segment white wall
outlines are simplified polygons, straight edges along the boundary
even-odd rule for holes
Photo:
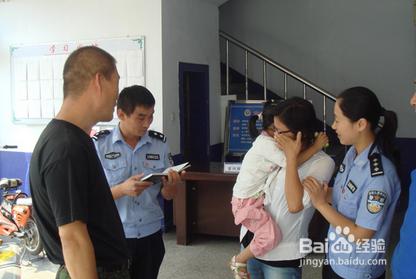
[[[158,130],[163,131],[162,87],[162,41],[161,0],[125,0],[121,1],[99,0],[62,0],[58,1],[52,0],[12,0],[4,3],[0,2],[0,138],[0,146],[7,144],[17,144],[23,150],[32,150],[44,126],[14,125],[11,120],[10,79],[10,59],[9,46],[20,44],[35,44],[53,42],[134,36],[145,35],[146,85],[155,96],[157,102],[156,106],[157,114],[153,127]]]
[[[218,34],[218,20],[219,12],[217,6],[209,1],[197,0],[163,0],[162,5],[163,60],[164,123],[164,132],[170,137],[168,138],[173,154],[179,153],[180,143],[179,102],[179,83],[178,62],[205,64],[209,66],[210,112],[210,141],[211,145],[220,142],[221,129],[219,109],[220,95],[219,43]],[[171,121],[171,115],[175,117]]]
[[[361,85],[371,88],[379,97],[384,106],[397,112],[399,119],[399,137],[416,137],[416,130],[414,125],[415,113],[407,103],[414,90],[413,81],[416,77],[416,35],[413,20],[413,0],[392,1],[388,0],[294,0],[290,1],[274,0],[253,1],[249,0],[230,0],[220,7],[220,29],[226,32],[336,95],[344,89],[352,86]],[[261,82],[262,67],[250,69],[250,76],[254,76],[256,81]],[[281,77],[276,75],[269,79],[269,84],[279,89],[283,86],[277,83]],[[240,63],[233,61],[236,68],[243,74],[242,59]],[[302,89],[297,85],[293,90],[297,93]],[[250,60],[249,65],[254,64]]]

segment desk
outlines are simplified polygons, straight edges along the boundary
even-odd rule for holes
[[[174,222],[176,226],[176,230],[177,244],[184,245],[189,244],[193,233],[226,236],[239,236],[239,226],[234,225],[234,219],[231,210],[232,187],[235,183],[237,175],[229,174],[225,174],[218,172],[198,172],[188,171],[182,178],[183,182],[179,185],[177,195],[174,200]]]
[[[183,245],[187,245],[191,242],[192,234],[198,233],[203,234],[239,237],[240,226],[234,225],[234,219],[231,210],[231,205],[232,189],[235,183],[237,175],[220,173],[217,166],[216,170],[211,167],[210,172],[199,172],[189,171],[181,177],[183,181],[178,187],[177,197],[174,200],[174,222],[176,226],[176,232],[177,244]],[[309,225],[309,238],[316,242],[324,242],[328,228],[328,224],[318,211],[315,211],[314,215]]]

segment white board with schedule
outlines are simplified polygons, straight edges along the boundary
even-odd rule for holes
[[[117,67],[120,77],[119,88],[121,89],[127,86],[136,85],[141,85],[145,86],[145,56],[144,49],[145,47],[143,35],[131,38],[125,38],[103,39],[40,44],[34,45],[15,45],[10,47],[11,77],[11,96],[13,112],[13,122],[25,124],[45,124],[57,114],[63,101],[63,67],[66,60],[70,53],[80,47],[89,45],[93,45],[102,48],[114,56],[117,61]],[[115,124],[117,120],[113,120],[111,124]]]

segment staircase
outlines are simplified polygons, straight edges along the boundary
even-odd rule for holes
[[[322,129],[328,135],[330,143],[328,148],[324,151],[334,159],[336,166],[335,170],[337,170],[345,155],[346,149],[339,141],[335,133],[329,126],[327,122],[327,102],[331,102],[332,106],[336,99],[334,95],[321,88],[280,64],[225,33],[220,31],[220,38],[225,44],[225,54],[220,56],[225,58],[225,62],[221,64],[221,88],[222,95],[236,95],[236,100],[255,100],[286,99],[291,96],[291,89],[288,85],[288,79],[290,78],[300,83],[304,99],[310,100],[313,93],[314,99],[321,97],[322,99],[321,108],[319,103],[313,102],[316,111],[322,111],[322,116],[316,115],[322,124]],[[316,211],[311,221],[309,228],[309,238],[315,241],[323,241],[326,235],[328,224],[318,211]],[[237,47],[244,52],[244,73],[241,73],[230,67],[229,58],[230,56],[229,49],[230,43]],[[259,59],[263,66],[263,78],[261,85],[248,76],[248,56],[251,55]],[[283,81],[282,92],[274,92],[267,88],[268,79],[271,79],[267,75],[269,66],[276,69],[283,75],[282,81]],[[333,185],[332,180],[329,185]]]
[[[337,166],[340,164],[345,154],[345,147],[341,145],[335,133],[330,127],[330,123],[327,123],[327,113],[332,114],[332,111],[328,111],[328,102],[332,106],[336,99],[334,95],[318,86],[296,73],[226,33],[219,31],[220,43],[225,43],[225,48],[220,48],[226,52],[220,56],[226,58],[221,65],[221,95],[236,95],[236,100],[257,100],[286,99],[293,96],[291,88],[289,88],[289,78],[292,86],[301,86],[304,99],[308,99],[321,100],[320,104],[315,100],[314,105],[317,111],[322,111],[322,114],[317,116],[322,125],[322,131],[326,132],[330,141],[329,147],[325,150],[334,160]],[[230,55],[230,48],[231,44],[242,52],[244,61],[244,73],[241,73],[230,67],[229,59]],[[249,77],[249,62],[249,55],[255,58],[262,63],[263,73],[262,85],[258,83]],[[281,92],[274,92],[266,87],[270,78],[278,79],[282,79],[282,88]],[[283,76],[278,77],[274,76],[270,77],[267,74],[270,66]],[[292,80],[296,81],[298,85],[293,85]]]

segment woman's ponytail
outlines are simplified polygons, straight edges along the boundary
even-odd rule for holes
[[[389,110],[385,110],[383,107],[382,113],[380,118],[384,118],[384,123],[379,122],[381,127],[380,130],[376,131],[376,143],[381,149],[384,155],[394,162],[398,164],[397,151],[394,145],[394,141],[395,139],[398,126],[398,121],[396,113]]]
[[[249,120],[248,127],[249,132],[250,136],[253,140],[257,138],[260,133],[256,126],[256,123],[259,118],[259,116],[257,115],[252,115]]]

